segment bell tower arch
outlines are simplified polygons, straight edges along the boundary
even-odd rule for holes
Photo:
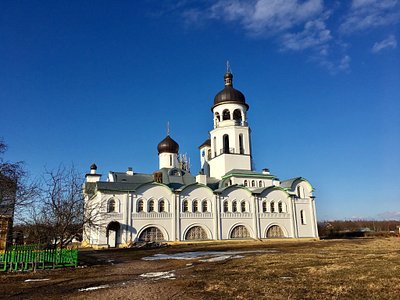
[[[208,161],[210,176],[219,179],[228,172],[233,169],[251,170],[251,164],[252,158],[250,136],[251,131],[248,125],[247,118],[247,112],[249,108],[244,95],[238,90],[233,87],[233,75],[228,66],[224,77],[225,87],[215,96],[213,105],[211,109],[213,114],[213,128],[210,132],[210,156]]]

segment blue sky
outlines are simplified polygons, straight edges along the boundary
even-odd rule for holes
[[[267,167],[281,179],[302,176],[310,180],[316,189],[318,219],[349,218],[400,218],[400,68],[399,41],[400,1],[384,0],[322,1],[318,0],[198,1],[149,1],[2,1],[0,5],[0,134],[9,146],[6,158],[13,161],[23,160],[32,177],[40,176],[44,169],[56,168],[60,164],[73,164],[85,174],[91,163],[96,162],[102,175],[112,171],[123,171],[130,167],[139,172],[152,172],[158,168],[157,145],[165,136],[167,120],[171,125],[171,135],[180,145],[181,152],[190,155],[194,175],[199,169],[199,156],[197,148],[207,137],[212,125],[211,107],[215,94],[222,89],[226,60],[230,61],[234,79],[234,86],[245,94],[250,108],[248,117],[252,132],[253,155],[257,171]]]

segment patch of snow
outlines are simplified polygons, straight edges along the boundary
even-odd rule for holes
[[[181,260],[188,260],[201,258],[206,257],[211,257],[232,256],[241,254],[254,253],[270,253],[279,252],[276,250],[272,250],[262,250],[240,251],[229,251],[225,252],[221,251],[206,251],[188,252],[184,252],[172,254],[156,254],[152,256],[143,257],[142,260],[149,260],[147,261],[160,260],[172,259]],[[200,261],[206,261],[205,259]]]
[[[174,270],[170,271],[164,272],[154,272],[144,273],[140,275],[141,277],[146,278],[152,278],[157,280],[158,279],[175,279],[174,276],[175,278]]]
[[[107,288],[110,286],[108,285],[100,285],[100,286],[85,288],[79,289],[79,292],[91,291],[101,289]]]
[[[187,263],[186,266],[192,266],[194,264],[192,263]]]
[[[289,279],[292,279],[292,277],[286,276],[282,277],[279,278],[284,279],[286,280]]]
[[[43,278],[45,279],[26,279],[25,282],[38,282],[51,280],[49,279]]]

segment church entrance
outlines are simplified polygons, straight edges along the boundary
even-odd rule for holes
[[[187,231],[185,238],[185,240],[207,240],[208,238],[208,236],[206,232],[202,227],[198,226],[194,226]]]
[[[108,247],[113,248],[115,248],[117,245],[117,240],[119,236],[120,227],[120,223],[115,221],[112,222],[107,225],[107,231],[106,233],[107,237],[107,241]]]
[[[237,226],[232,230],[230,238],[235,239],[243,239],[250,238],[250,235],[246,227],[242,225],[238,225],[240,226]]]
[[[269,238],[283,238],[285,237],[283,232],[281,228],[279,226],[275,225],[273,225],[267,230],[266,237]]]
[[[141,242],[152,242],[165,241],[164,236],[160,229],[159,229],[156,227],[148,227],[150,228],[146,228],[140,235],[138,240]]]

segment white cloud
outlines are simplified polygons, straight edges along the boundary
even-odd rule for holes
[[[400,21],[400,0],[354,0],[342,3],[319,0],[217,0],[202,2],[202,5],[192,5],[184,10],[183,14],[188,25],[194,24],[201,25],[209,21],[224,22],[230,26],[244,30],[246,34],[255,38],[268,38],[277,43],[280,51],[304,51],[309,59],[328,69],[331,74],[350,70],[351,57],[348,53],[349,49],[346,38],[351,34],[383,26],[391,26]],[[397,41],[393,38],[374,44],[372,51],[376,53],[386,48],[393,48],[397,47]],[[343,16],[338,15],[339,11]],[[341,20],[341,24],[336,22]]]
[[[383,26],[397,24],[400,20],[400,5],[399,0],[353,0],[348,13],[344,16],[340,29],[341,33],[349,34],[355,32],[369,29]]]
[[[377,53],[384,49],[395,49],[397,46],[397,41],[394,35],[390,35],[389,37],[379,42],[376,42],[373,46],[371,51],[374,53]]]
[[[285,49],[292,50],[301,50],[314,47],[321,47],[319,51],[321,55],[326,55],[328,51],[324,45],[332,39],[331,33],[329,29],[327,29],[325,23],[321,20],[315,20],[309,21],[304,25],[304,30],[298,33],[287,33],[282,36],[282,45]]]
[[[293,27],[309,20],[322,12],[323,8],[322,0],[309,0],[305,1],[291,0],[261,0],[251,1],[229,0],[220,0],[210,7],[210,18],[217,19],[221,19],[227,21],[239,21],[249,33],[257,35],[262,34],[272,34],[289,29]]]

